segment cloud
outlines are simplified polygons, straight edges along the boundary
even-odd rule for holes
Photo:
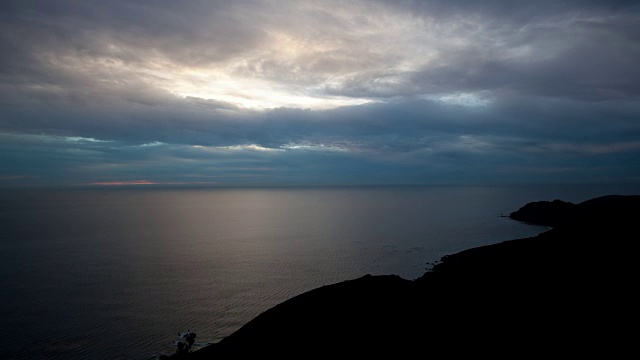
[[[0,57],[0,143],[3,165],[0,184],[19,179],[71,183],[146,181],[172,183],[217,179],[244,184],[403,183],[462,182],[532,179],[530,172],[505,169],[545,169],[545,176],[562,173],[563,180],[584,178],[585,172],[602,179],[625,173],[636,179],[640,170],[631,159],[638,155],[640,71],[640,8],[632,2],[560,1],[497,1],[486,4],[470,1],[267,1],[191,1],[187,3],[122,1],[47,2],[26,0],[1,4],[0,52],[9,56]]]
[[[401,2],[395,5],[372,1],[340,2],[272,2],[193,2],[177,8],[172,3],[115,2],[18,5],[7,16],[2,45],[12,56],[3,64],[10,84],[38,96],[81,102],[93,101],[103,95],[145,104],[171,101],[171,96],[210,99],[245,107],[270,108],[281,106],[322,108],[357,104],[400,96],[507,91],[544,96],[601,98],[637,96],[637,87],[628,75],[637,75],[635,64],[639,59],[635,31],[639,15],[636,7],[590,3],[578,8],[574,2],[542,3],[538,4],[499,2],[481,6],[467,2]]]

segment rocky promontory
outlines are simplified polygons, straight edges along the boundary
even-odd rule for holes
[[[510,215],[511,219],[549,226],[550,230],[531,238],[519,239],[471,249],[447,256],[418,279],[408,280],[395,276],[366,276],[323,287],[301,294],[266,311],[220,342],[175,358],[204,359],[225,359],[255,356],[270,358],[290,358],[391,356],[395,358],[441,356],[497,356],[515,358],[535,356],[598,356],[617,357],[634,350],[630,326],[635,326],[636,310],[635,242],[640,238],[635,219],[640,215],[640,196],[611,195],[575,204],[559,200],[527,204]]]

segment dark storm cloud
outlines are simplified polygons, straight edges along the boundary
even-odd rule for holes
[[[506,22],[530,22],[545,17],[578,13],[601,11],[624,11],[637,10],[639,4],[633,0],[608,1],[590,0],[542,0],[533,2],[525,0],[497,0],[486,2],[481,2],[470,0],[457,0],[453,1],[443,0],[431,0],[427,1],[415,0],[404,0],[394,1],[380,0],[392,6],[397,6],[402,9],[406,9],[419,16],[435,14],[439,16],[455,16],[476,15],[502,19]]]
[[[139,179],[176,183],[188,181],[233,184],[323,184],[530,181],[612,180],[636,181],[640,176],[636,159],[640,154],[640,69],[640,8],[632,2],[560,1],[527,2],[521,1],[400,1],[306,2],[198,1],[182,2],[92,1],[11,1],[0,4],[0,111],[1,184],[82,183]]]
[[[427,85],[431,91],[444,89],[469,91],[490,90],[512,91],[527,95],[563,98],[573,98],[587,101],[630,97],[635,99],[639,94],[638,80],[640,76],[640,70],[632,64],[640,62],[640,48],[637,41],[631,41],[626,28],[632,19],[637,22],[640,18],[636,15],[627,17],[623,16],[615,16],[605,21],[578,21],[574,23],[550,26],[546,28],[526,30],[523,34],[503,37],[508,41],[510,50],[522,47],[523,55],[509,58],[487,58],[480,50],[472,49],[458,59],[452,59],[443,67],[426,69],[413,79],[419,83]]]
[[[640,72],[635,64],[640,61],[639,33],[640,7],[633,2],[500,2],[421,2],[402,2],[394,5],[417,10],[413,15],[424,17],[436,25],[429,28],[445,38],[453,32],[455,40],[464,39],[469,42],[461,46],[439,44],[440,48],[449,47],[448,51],[443,51],[436,60],[415,71],[398,74],[398,72],[378,73],[373,82],[365,73],[351,78],[343,86],[327,89],[332,93],[353,96],[386,96],[462,91],[511,91],[528,95],[597,100],[638,96]],[[397,76],[399,81],[386,86],[376,86],[375,80],[382,80],[387,76]]]

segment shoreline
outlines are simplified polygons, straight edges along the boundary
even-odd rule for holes
[[[639,231],[633,227],[634,215],[640,213],[640,196],[604,196],[578,204],[546,202],[529,203],[508,216],[513,219],[554,227],[534,237],[511,240],[470,249],[444,257],[422,276],[414,280],[407,280],[395,275],[369,275],[321,287],[296,296],[264,312],[223,340],[183,355],[175,354],[168,358],[210,359],[244,355],[291,357],[340,354],[374,356],[383,353],[407,356],[430,344],[429,354],[462,354],[468,351],[458,346],[461,342],[475,349],[476,353],[497,354],[535,345],[535,351],[561,351],[567,354],[600,352],[611,355],[623,348],[608,348],[617,336],[626,337],[615,330],[613,320],[631,310],[625,306],[631,289],[623,286],[633,280],[625,257],[631,254],[624,247],[631,247]],[[541,336],[546,340],[542,343],[536,343]]]

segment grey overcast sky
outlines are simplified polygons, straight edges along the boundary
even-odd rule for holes
[[[640,183],[640,7],[637,1],[499,1],[243,1],[4,0],[0,5],[0,186],[118,184],[320,185],[416,184],[619,183]]]

